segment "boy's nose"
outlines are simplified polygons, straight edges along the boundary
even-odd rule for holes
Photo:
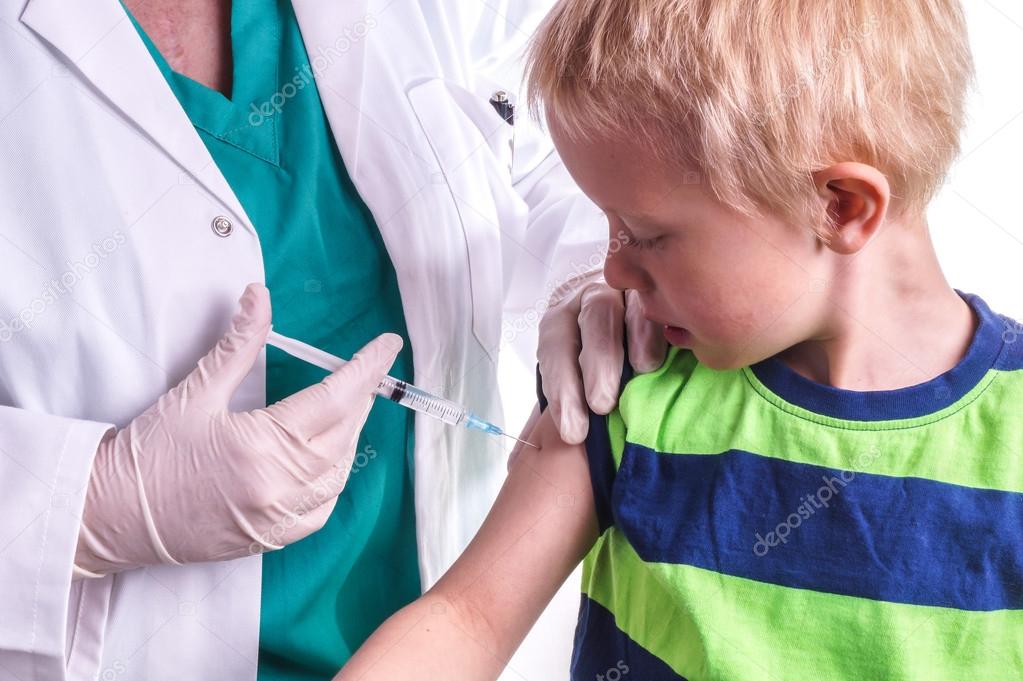
[[[609,286],[615,289],[623,291],[631,289],[642,292],[649,288],[649,278],[644,271],[634,260],[633,256],[628,251],[628,245],[618,249],[610,249],[606,258],[604,266],[604,277]]]

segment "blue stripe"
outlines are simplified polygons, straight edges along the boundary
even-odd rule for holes
[[[589,417],[589,429],[585,442],[585,449],[598,524],[599,533],[601,534],[615,523],[612,507],[612,495],[615,478],[617,473],[611,445],[608,417],[595,414],[591,411]]]
[[[662,454],[628,442],[613,491],[614,520],[644,561],[689,565],[772,584],[885,601],[983,611],[1023,608],[1023,494],[964,487],[918,478],[900,478],[838,470],[780,460],[736,450],[719,455]]]
[[[663,661],[639,645],[618,628],[613,613],[583,594],[582,598],[571,665],[571,681],[614,681],[618,679],[625,681],[686,681],[684,677],[677,674]]]
[[[981,298],[974,295],[959,293],[973,310],[978,320],[978,325],[971,343],[963,359],[949,371],[929,381],[903,389],[883,391],[851,391],[817,383],[806,378],[791,369],[779,357],[772,357],[749,367],[760,382],[787,402],[816,413],[847,420],[874,421],[914,418],[939,411],[957,402],[979,383],[1000,357],[1004,345],[1003,336],[1006,330],[1004,318],[994,313]],[[1018,342],[1023,343],[1023,336]]]

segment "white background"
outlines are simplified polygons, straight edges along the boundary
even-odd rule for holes
[[[951,284],[962,291],[979,294],[997,311],[1023,321],[1023,212],[1023,173],[1020,166],[1023,153],[1023,4],[1017,0],[965,0],[977,72],[977,85],[972,96],[962,155],[950,174],[947,183],[928,213],[938,252]],[[554,681],[567,678],[579,593],[579,571],[564,587],[511,662],[501,681]],[[524,422],[536,401],[533,380],[535,361],[535,331],[521,335],[502,355],[501,377],[507,424],[513,432]],[[1007,409],[1022,409],[1023,405],[1006,405]]]

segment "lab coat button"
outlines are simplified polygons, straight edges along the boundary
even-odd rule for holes
[[[233,224],[227,217],[221,216],[217,216],[212,222],[211,226],[214,233],[221,237],[229,237],[233,231]]]

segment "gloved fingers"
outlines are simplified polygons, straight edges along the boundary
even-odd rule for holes
[[[580,293],[592,284],[604,282],[603,265],[590,271],[574,275],[561,282],[551,294],[548,303],[548,309],[553,308],[574,299],[575,304],[578,305]]]
[[[199,361],[198,365],[179,387],[181,399],[193,399],[201,397],[208,402],[209,408],[225,408],[238,386],[251,370],[264,346],[271,324],[271,309],[269,293],[263,284],[254,283],[248,285],[239,301],[239,309],[233,318],[230,329],[206,356]]]
[[[302,539],[321,529],[326,523],[336,507],[338,491],[319,506],[304,514],[296,526],[296,531],[292,537],[287,537],[289,544]]]
[[[403,345],[401,337],[392,333],[385,333],[372,340],[356,353],[352,360],[335,373],[325,379],[324,383],[337,395],[361,396],[365,394],[374,394],[381,380],[387,375]]]
[[[630,363],[637,372],[642,373],[653,371],[663,365],[667,351],[667,343],[661,326],[645,318],[642,304],[639,295],[636,291],[630,290],[625,294],[626,306],[626,325],[628,336],[628,344]]]
[[[585,402],[584,386],[579,361],[582,345],[578,321],[580,306],[578,294],[549,309],[541,320],[539,331],[538,361],[543,382],[543,391],[554,421],[564,441],[569,444],[578,444],[584,442],[588,429],[588,417],[584,408]]]
[[[343,487],[343,479],[340,484],[336,480],[335,471],[328,471],[302,489],[290,506],[285,509],[286,512],[279,524],[286,524],[289,531],[274,539],[286,545],[302,539],[323,527],[335,507],[338,495]]]
[[[246,551],[249,556],[277,550],[300,540],[323,527],[335,507],[337,495],[318,494],[320,490],[311,486],[300,495],[296,495],[292,503],[285,504],[276,511],[273,522],[269,522],[258,534],[250,534],[250,541]],[[226,557],[240,557],[240,554]],[[322,502],[315,500],[322,497]]]
[[[582,294],[580,314],[578,320],[582,342],[582,351],[579,358],[584,383],[586,398],[590,408],[598,414],[607,414],[616,406],[624,358],[625,303],[622,293],[604,284],[589,286]]]
[[[365,400],[373,396],[379,383],[389,370],[402,346],[402,339],[394,334],[383,334],[366,345],[345,365],[318,384],[309,387],[267,408],[269,415],[286,430],[306,441],[310,440],[338,424],[362,424]]]
[[[334,466],[343,477],[339,477],[340,485],[337,490],[337,494],[342,490],[349,471],[358,457],[357,449],[360,436],[372,407],[374,403],[374,396],[366,397],[357,419],[348,419],[334,424],[321,433],[310,440],[309,446]]]

